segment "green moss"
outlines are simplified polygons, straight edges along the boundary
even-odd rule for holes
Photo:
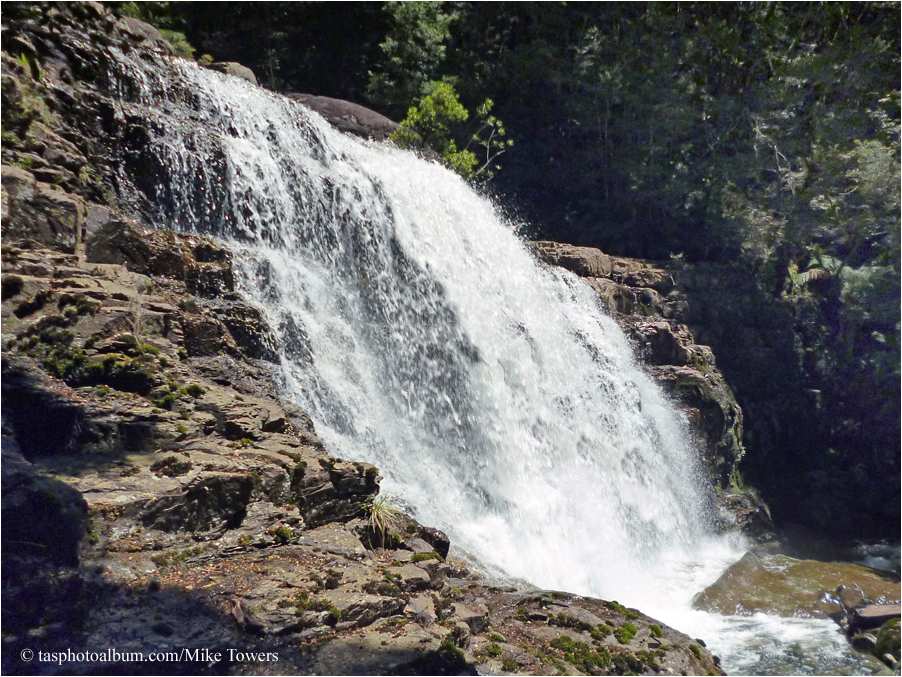
[[[10,146],[14,147],[18,145],[20,140],[16,134],[9,132],[3,129],[0,133],[0,140],[3,146]]]
[[[635,653],[635,659],[640,662],[642,666],[638,672],[641,674],[646,674],[651,671],[656,672],[660,670],[660,666],[657,662],[658,658],[663,656],[663,652],[655,651],[650,651],[640,650]]]
[[[639,618],[639,615],[635,612],[625,607],[616,601],[604,601],[603,604],[606,608],[621,614],[625,617],[630,620]]]
[[[151,559],[159,568],[172,568],[184,563],[190,558],[201,554],[206,551],[208,546],[198,546],[191,548],[175,552],[159,554],[152,557]]]
[[[700,373],[705,374],[710,371],[710,365],[700,356],[692,352],[691,360],[693,368],[700,372]]]
[[[284,524],[280,526],[268,531],[275,539],[278,544],[286,544],[292,541],[295,537],[292,529]]]
[[[888,653],[898,659],[900,655],[900,618],[894,618],[887,621],[880,629],[877,636],[877,640],[874,652],[879,658]]]
[[[505,656],[502,660],[502,669],[507,672],[516,672],[519,668],[517,661],[513,657],[509,656]]]
[[[592,638],[597,641],[602,641],[606,637],[611,634],[612,631],[610,627],[605,624],[598,624],[589,631]]]
[[[652,671],[657,671],[650,665],[646,665],[638,654],[620,653],[612,656],[611,669],[612,674],[632,675],[643,674],[647,674]]]
[[[191,470],[193,464],[190,460],[184,459],[180,459],[174,456],[169,456],[156,462],[150,466],[150,470],[159,476],[167,476],[172,477],[185,474]]]
[[[174,404],[181,396],[181,394],[177,392],[170,392],[159,398],[153,399],[152,402],[158,407],[162,409],[171,410]]]
[[[407,534],[411,535],[415,534],[419,531],[418,530],[416,526],[411,524],[407,526],[405,530]]]
[[[689,649],[692,653],[697,659],[702,660],[703,658],[703,653],[701,648],[696,644],[690,644]]]
[[[550,653],[539,648],[533,648],[526,646],[525,648],[539,660],[543,666],[553,666],[557,670],[559,674],[566,674],[563,664],[554,656]]]
[[[638,630],[636,626],[631,623],[626,623],[614,631],[614,635],[620,644],[628,644],[635,636]]]
[[[604,671],[611,663],[611,655],[606,649],[599,647],[592,647],[585,643],[576,641],[565,635],[556,638],[550,642],[549,646],[562,652],[564,659],[586,674],[596,674],[600,671]]]
[[[146,354],[156,356],[160,356],[160,349],[157,347],[150,344],[138,344],[135,349],[138,354]]]
[[[412,556],[411,562],[416,563],[435,559],[441,561],[439,562],[444,562],[444,558],[436,551],[433,551],[428,553],[417,553]]]
[[[656,638],[660,638],[663,637],[663,633],[662,629],[660,625],[654,624],[649,625],[649,630],[652,636]]]
[[[205,391],[203,387],[197,384],[191,384],[184,388],[185,393],[195,398],[199,398],[203,395]]]
[[[439,653],[448,661],[462,666],[466,664],[466,657],[464,652],[455,645],[454,641],[450,636],[446,636],[441,643],[439,649]]]
[[[380,581],[371,581],[363,586],[363,590],[368,593],[382,596],[393,597],[400,597],[403,593],[400,587],[395,583],[389,580],[384,580]]]
[[[589,623],[581,621],[572,616],[562,612],[562,613],[555,615],[553,614],[548,617],[547,623],[550,625],[574,629],[580,631],[587,632],[593,630],[594,626]]]
[[[340,620],[342,613],[327,600],[315,598],[311,598],[307,591],[302,591],[297,594],[293,600],[280,602],[279,606],[294,606],[299,614],[308,611],[325,611],[329,613],[326,619],[326,624],[332,626],[336,625]]]
[[[124,391],[145,394],[151,389],[155,376],[150,365],[132,359],[118,353],[106,356],[102,361],[88,358],[82,347],[74,344],[74,335],[69,331],[53,323],[66,320],[63,316],[51,316],[42,320],[24,335],[16,348],[40,360],[42,366],[47,372],[74,387],[83,386],[103,386],[108,389],[97,392],[106,396],[109,387]]]
[[[574,649],[576,643],[573,639],[565,635],[556,638],[549,643],[551,647],[564,651],[570,651]]]
[[[25,157],[23,158],[17,158],[10,161],[11,165],[22,168],[28,170],[34,169],[34,160],[31,158]]]

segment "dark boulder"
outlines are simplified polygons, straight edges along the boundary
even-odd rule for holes
[[[358,104],[343,100],[328,97],[297,93],[288,93],[286,96],[318,113],[339,130],[364,138],[368,138],[381,141],[387,139],[400,125],[381,114]]]
[[[210,65],[210,68],[219,72],[246,80],[254,85],[258,84],[257,78],[251,69],[241,64],[234,62],[215,62]]]

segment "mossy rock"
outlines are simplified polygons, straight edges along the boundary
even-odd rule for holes
[[[900,658],[900,618],[893,618],[883,624],[878,633],[874,652],[879,658],[889,653],[898,661]]]

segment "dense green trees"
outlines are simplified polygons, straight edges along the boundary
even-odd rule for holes
[[[199,52],[246,63],[268,87],[346,98],[366,103],[404,123],[399,143],[430,146],[464,175],[504,166],[492,183],[532,225],[534,234],[591,245],[625,255],[725,262],[745,267],[770,299],[791,309],[803,391],[817,393],[824,432],[802,444],[797,472],[836,474],[862,465],[870,476],[893,456],[888,472],[898,487],[899,410],[900,116],[900,5],[892,3],[578,3],[548,2],[210,3],[141,3],[166,28],[184,31]]]

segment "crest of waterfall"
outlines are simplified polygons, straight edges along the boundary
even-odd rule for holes
[[[676,413],[632,356],[628,341],[588,287],[570,273],[539,264],[495,207],[448,170],[391,147],[348,138],[300,105],[242,81],[186,64],[172,64],[176,76],[165,79],[126,63],[130,110],[144,109],[148,130],[122,158],[122,183],[158,227],[214,235],[231,243],[240,293],[263,311],[273,331],[284,378],[284,396],[306,408],[332,454],[377,465],[385,477],[383,489],[424,523],[444,529],[456,545],[496,572],[546,586],[609,597],[641,583],[665,554],[696,543],[708,533],[707,504],[695,452]]]

